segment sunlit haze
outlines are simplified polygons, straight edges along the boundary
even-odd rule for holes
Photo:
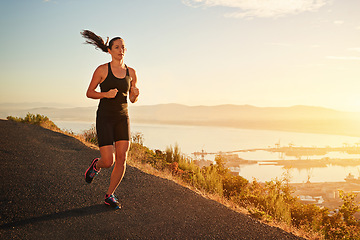
[[[41,102],[45,103],[52,102],[70,106],[95,106],[97,101],[86,98],[85,93],[94,70],[99,65],[111,60],[110,56],[84,43],[79,31],[90,29],[104,38],[120,36],[124,39],[128,50],[125,57],[125,63],[137,71],[141,95],[137,105],[147,105],[173,103],[192,105],[246,104],[264,107],[302,105],[321,106],[339,110],[360,112],[360,0],[264,0],[260,1],[242,0],[167,0],[105,1],[83,0],[78,1],[62,0],[19,0],[15,1],[0,1],[0,42],[0,75],[1,85],[0,103]]]

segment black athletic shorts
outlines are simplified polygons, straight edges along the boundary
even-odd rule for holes
[[[98,111],[96,119],[96,128],[99,148],[100,147],[108,145],[113,145],[115,141],[125,140],[129,141],[130,139],[129,118],[125,116],[110,114],[105,113],[105,114]]]

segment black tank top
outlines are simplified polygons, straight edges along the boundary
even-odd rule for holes
[[[126,76],[123,78],[118,78],[113,75],[111,68],[110,63],[108,63],[108,74],[106,78],[100,85],[101,92],[106,92],[112,89],[117,88],[118,92],[115,98],[101,98],[98,107],[98,112],[106,114],[114,114],[123,116],[128,118],[127,99],[128,93],[130,89],[130,85],[131,79],[128,68],[126,65]]]

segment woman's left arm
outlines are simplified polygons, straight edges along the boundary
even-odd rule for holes
[[[139,93],[139,89],[136,87],[137,83],[137,78],[135,70],[129,67],[129,72],[131,79],[131,83],[129,95],[129,98],[132,103],[135,103],[138,99]]]

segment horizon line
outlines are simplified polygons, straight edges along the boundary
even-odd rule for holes
[[[297,104],[285,106],[260,106],[252,104],[238,104],[228,103],[213,105],[203,105],[205,104],[192,105],[181,103],[170,102],[168,103],[146,104],[136,104],[136,106],[129,105],[129,107],[146,107],[166,105],[175,105],[189,107],[212,107],[231,106],[242,107],[265,108],[292,108],[299,107],[318,108],[336,111],[341,112],[360,113],[360,111],[345,110],[317,105],[313,105]],[[97,107],[97,104],[84,106],[80,104],[77,106],[73,104],[67,103],[53,102],[49,103],[41,102],[0,102],[0,110],[3,106],[9,105],[9,107],[19,105],[26,105],[32,108],[78,108]],[[36,106],[31,107],[31,105],[40,105]]]

